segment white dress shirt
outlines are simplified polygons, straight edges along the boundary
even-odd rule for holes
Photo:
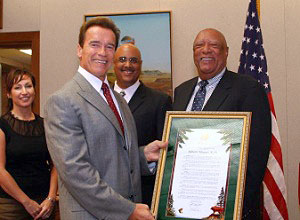
[[[226,66],[221,72],[214,77],[208,80],[208,85],[204,88],[206,88],[206,92],[205,99],[202,109],[203,109],[213,92],[221,79],[225,72]],[[191,111],[194,98],[196,94],[200,87],[199,84],[200,80],[201,81],[200,77],[198,77],[198,81],[196,86],[194,90],[188,105],[186,109],[186,111]]]
[[[122,91],[126,92],[125,93],[125,97],[124,95],[123,97],[126,101],[128,104],[129,102],[136,91],[140,85],[140,81],[138,79],[134,84],[129,87],[125,89],[120,88],[117,83],[117,81],[115,81],[114,90],[119,93]]]
[[[106,102],[107,104],[107,101],[104,95],[102,88],[102,84],[103,82],[98,78],[92,74],[90,73],[80,66],[79,65],[78,71],[95,89],[101,96]],[[119,108],[118,103],[114,95],[114,94],[109,85],[109,83],[106,76],[104,81],[108,86],[114,103],[118,111],[122,121],[123,121],[122,116],[122,115]]]
[[[125,96],[122,97],[128,102],[129,104],[129,102],[140,85],[141,84],[139,80],[137,80],[133,85],[125,89],[122,89],[118,86],[117,81],[115,81],[114,90],[119,93],[122,91],[126,92],[125,93]],[[156,172],[156,168],[157,164],[156,162],[148,162],[148,166],[150,171],[154,174]]]

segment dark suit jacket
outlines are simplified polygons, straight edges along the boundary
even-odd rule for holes
[[[146,145],[155,140],[161,140],[164,126],[165,115],[166,111],[171,110],[172,104],[171,97],[163,93],[147,87],[141,82],[140,86],[138,88],[131,99],[128,104],[136,123],[138,138],[138,145],[142,146]],[[142,176],[142,201],[150,206],[151,204],[153,189],[155,181],[155,176],[154,175],[150,176]]]
[[[249,146],[248,165],[246,178],[245,195],[244,201],[243,216],[248,219],[259,219],[256,214],[259,207],[260,197],[260,187],[263,179],[268,158],[271,139],[271,119],[268,99],[263,87],[254,79],[247,75],[237,74],[227,70],[204,107],[202,111],[245,111],[252,112],[250,141]],[[198,76],[183,83],[175,89],[173,110],[180,111],[185,111],[190,99],[198,80]]]

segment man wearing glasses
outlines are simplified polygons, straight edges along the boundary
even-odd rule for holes
[[[170,110],[172,105],[170,96],[145,86],[139,79],[142,69],[142,63],[141,54],[138,48],[131,44],[122,44],[117,50],[114,57],[114,69],[117,79],[114,86],[114,90],[120,93],[127,102],[134,117],[137,129],[138,139],[138,145],[143,146],[155,140],[161,140],[164,125],[165,113]],[[151,204],[152,196],[155,180],[155,175],[150,176],[142,176],[142,201],[150,206]]]

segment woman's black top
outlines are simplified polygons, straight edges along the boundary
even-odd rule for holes
[[[5,133],[6,147],[6,162],[5,167],[6,169],[14,179],[26,195],[32,199],[39,198],[46,198],[49,192],[50,178],[50,158],[46,143],[43,123],[43,119],[39,116],[35,114],[35,119],[30,121],[25,121],[17,119],[10,111],[0,118],[0,129]],[[9,195],[8,195],[0,186],[0,198],[13,198]]]

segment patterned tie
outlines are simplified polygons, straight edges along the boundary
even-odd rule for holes
[[[125,91],[121,91],[120,94],[123,98],[126,94]]]
[[[122,121],[117,109],[114,103],[107,84],[103,82],[102,84],[102,88],[101,88],[103,91],[103,93],[110,107],[114,113],[119,123],[121,129],[124,135],[124,129]]]
[[[193,102],[192,107],[192,111],[201,111],[205,100],[206,90],[206,88],[205,88],[208,83],[207,80],[202,80],[204,81],[200,81],[199,84],[200,87],[195,96]]]

